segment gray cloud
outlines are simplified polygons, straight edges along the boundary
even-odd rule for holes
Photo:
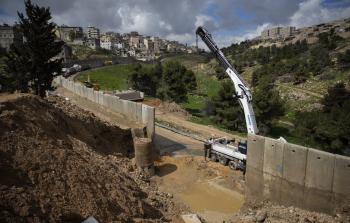
[[[298,25],[303,21],[308,21],[307,24],[318,22],[317,12],[322,12],[322,19],[319,21],[329,20],[338,15],[346,16],[349,12],[340,8],[332,8],[328,9],[321,5],[321,0],[307,0],[306,3],[301,3],[301,0],[252,0],[246,1],[234,0],[128,0],[32,0],[42,6],[50,6],[54,20],[57,24],[61,24],[81,26],[85,27],[89,25],[97,26],[104,31],[108,31],[127,32],[135,30],[146,35],[156,35],[189,43],[194,43],[195,38],[194,33],[196,26],[203,25],[209,30],[217,35],[218,41],[224,45],[233,40],[241,40],[255,35],[263,27],[270,25],[285,25],[289,24]],[[23,0],[0,0],[0,22],[13,23],[17,18],[17,10],[24,12]],[[311,19],[308,14],[313,10],[311,6],[314,6],[315,11]],[[231,35],[235,32],[235,36]]]

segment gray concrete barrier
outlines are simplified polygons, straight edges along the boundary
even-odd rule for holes
[[[283,171],[283,157],[284,143],[275,139],[265,138],[265,142],[264,147],[265,147],[264,156],[263,168],[264,188],[263,194],[264,198],[270,198],[277,201],[281,201],[281,190],[278,189],[281,188]]]
[[[283,162],[283,173],[280,191],[280,203],[284,205],[294,205],[299,207],[303,207],[304,199],[304,187],[308,148],[293,144],[287,143],[284,145]]]
[[[124,115],[131,120],[145,125],[147,130],[147,137],[154,139],[155,129],[154,123],[155,115],[155,110],[153,107],[149,106],[143,104],[121,99],[114,95],[105,94],[101,91],[96,91],[91,88],[87,88],[79,83],[76,83],[65,78],[61,76],[55,78],[55,83],[82,97],[86,98],[96,103],[107,107],[113,111],[120,113]],[[136,95],[130,94],[129,96],[132,97]]]
[[[246,180],[246,184],[250,186],[246,188],[246,197],[250,200],[261,200],[263,192],[264,186],[263,171],[265,144],[265,138],[261,136],[255,135],[249,135],[248,140],[248,146],[249,148],[247,152],[247,169],[245,178]]]
[[[333,180],[333,184],[334,202],[342,205],[346,203],[350,203],[350,192],[349,194],[350,188],[350,158],[338,155],[335,156],[334,176]]]
[[[334,213],[336,209],[341,208],[344,204],[350,205],[350,158],[296,145],[289,143],[284,143],[280,141],[261,136],[249,135],[248,140],[247,168],[246,173],[246,200],[260,200],[267,199],[274,202],[285,205],[290,205],[321,212],[330,213]]]

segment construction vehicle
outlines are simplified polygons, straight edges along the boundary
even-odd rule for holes
[[[212,38],[211,34],[206,30],[202,27],[198,27],[196,31],[196,35],[201,37],[203,41],[214,55],[224,69],[227,75],[229,76],[233,83],[235,91],[233,97],[234,99],[238,99],[239,103],[243,110],[245,117],[247,132],[250,134],[257,134],[258,130],[252,105],[252,96],[251,92],[249,88],[245,82],[238,73],[228,61],[222,52],[218,47]],[[210,158],[213,161],[218,161],[224,165],[229,165],[230,168],[235,169],[240,169],[244,171],[246,165],[247,143],[243,141],[236,143],[232,140],[223,137],[221,138],[212,138],[207,141],[204,146],[205,152],[205,156]]]
[[[90,80],[90,75],[88,75],[88,77],[87,81],[84,81],[84,85],[88,88],[92,88],[96,91],[99,91],[100,89],[100,88],[99,84],[95,83],[92,83]]]

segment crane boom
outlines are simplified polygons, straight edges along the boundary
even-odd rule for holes
[[[245,82],[238,73],[228,61],[222,52],[218,47],[207,30],[200,26],[196,29],[196,34],[200,36],[203,41],[208,47],[215,56],[219,62],[224,68],[226,72],[234,84],[235,92],[234,97],[238,98],[238,100],[244,112],[247,130],[251,134],[258,134],[258,130],[253,109],[252,104],[252,96],[251,92],[249,88]]]

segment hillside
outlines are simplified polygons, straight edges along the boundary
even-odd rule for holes
[[[73,58],[81,60],[88,59],[109,59],[117,55],[114,55],[111,51],[104,49],[100,48],[95,50],[96,49],[91,49],[90,47],[82,45],[70,45],[70,46],[72,49]]]
[[[305,121],[298,120],[307,112],[317,112],[310,117],[320,116],[324,106],[324,99],[331,87],[340,82],[345,83],[345,88],[349,90],[350,72],[350,38],[343,34],[348,31],[335,30],[336,26],[324,24],[328,29],[323,33],[315,32],[318,41],[309,42],[305,39],[294,43],[285,40],[284,44],[280,45],[273,44],[267,47],[259,46],[259,41],[254,40],[242,42],[223,49],[224,53],[241,75],[247,81],[253,92],[253,101],[257,115],[258,124],[262,134],[277,138],[282,136],[291,142],[309,146],[318,147],[329,151],[331,147],[323,148],[325,144],[329,146],[333,140],[338,146],[337,151],[343,153],[348,144],[348,139],[341,136],[340,142],[326,137],[330,136],[328,132],[316,133],[320,135],[312,139],[303,136],[302,132],[307,128],[299,125]],[[192,70],[196,77],[197,89],[187,94],[187,100],[178,104],[189,113],[188,120],[199,124],[214,126],[222,130],[241,135],[245,135],[245,126],[244,119],[238,104],[232,97],[232,84],[222,85],[226,82],[230,83],[227,76],[222,68],[215,59],[207,55],[184,54],[164,58],[161,62],[172,61],[178,61],[188,69]],[[100,84],[104,90],[125,89],[129,87],[128,78],[132,70],[132,65],[117,65],[89,72],[91,80]],[[268,106],[276,101],[275,116],[270,114],[270,108],[257,106]],[[265,90],[269,91],[276,99],[272,100],[263,94]],[[316,132],[320,129],[328,130],[330,126],[322,128],[315,126],[312,131]],[[87,72],[77,78],[81,81],[87,79]],[[143,65],[146,70],[151,68],[153,64]],[[264,81],[265,85],[263,89],[259,89]],[[335,123],[339,121],[328,121],[327,123]],[[321,136],[321,140],[315,139]],[[343,134],[339,132],[334,135]],[[344,24],[348,24],[347,19]]]

